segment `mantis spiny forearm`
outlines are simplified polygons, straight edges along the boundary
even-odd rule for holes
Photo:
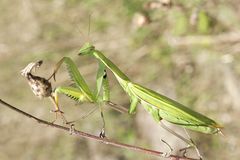
[[[58,104],[58,93],[64,94],[76,101],[81,102],[87,102],[96,104],[101,107],[102,103],[105,103],[110,105],[112,103],[108,103],[109,99],[110,99],[109,86],[107,78],[107,74],[105,69],[105,65],[103,65],[100,61],[99,64],[99,68],[97,72],[97,79],[96,90],[95,92],[91,91],[89,87],[80,73],[75,63],[68,57],[63,57],[56,65],[53,74],[49,77],[51,78],[52,76],[55,80],[55,75],[62,63],[65,63],[67,67],[69,75],[74,83],[73,86],[60,86],[56,88],[54,92],[55,94],[55,99],[57,106]],[[101,133],[100,136],[102,137],[106,136],[104,134],[105,123],[102,110],[101,111],[101,116],[103,120],[103,128]],[[116,110],[120,111],[119,110],[118,107]],[[101,96],[101,92],[102,90],[102,94]]]

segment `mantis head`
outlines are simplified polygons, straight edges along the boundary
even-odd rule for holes
[[[89,55],[90,54],[91,56],[92,50],[93,52],[95,48],[92,44],[88,43],[85,43],[81,49],[80,47],[79,54],[80,55]]]

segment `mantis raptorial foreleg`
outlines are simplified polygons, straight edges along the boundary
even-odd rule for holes
[[[76,101],[81,102],[87,102],[97,104],[99,107],[101,112],[101,116],[103,123],[103,127],[100,136],[103,137],[105,136],[105,124],[104,115],[102,109],[102,104],[108,103],[110,99],[109,85],[108,81],[107,74],[105,67],[100,61],[99,66],[97,73],[97,78],[96,91],[92,92],[87,84],[78,70],[76,65],[75,64],[70,58],[66,57],[64,57],[55,66],[53,74],[49,77],[49,79],[53,77],[55,79],[57,79],[55,75],[62,64],[64,62],[67,66],[68,71],[71,78],[74,83],[74,87],[67,87],[61,86],[56,88],[54,92],[55,94],[55,100],[58,105],[58,93],[64,94]]]

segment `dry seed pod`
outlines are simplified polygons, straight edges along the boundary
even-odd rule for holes
[[[50,81],[42,77],[36,76],[32,74],[32,70],[40,67],[43,62],[40,59],[40,61],[29,63],[22,71],[21,69],[21,74],[25,77],[27,78],[29,86],[30,86],[34,94],[35,95],[40,98],[46,97],[50,97],[52,93],[52,87]]]

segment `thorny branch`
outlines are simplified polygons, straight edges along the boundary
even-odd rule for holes
[[[27,117],[36,121],[41,124],[44,124],[50,127],[55,128],[69,132],[73,135],[75,135],[79,137],[84,137],[82,138],[90,139],[110,145],[117,147],[131,150],[140,152],[151,155],[155,155],[156,156],[168,158],[172,160],[197,160],[197,159],[185,157],[174,155],[169,155],[166,157],[166,153],[159,151],[152,150],[136,146],[122,143],[114,141],[110,139],[105,138],[101,138],[98,136],[93,135],[88,133],[83,132],[70,127],[67,127],[43,120],[38,118],[19,109],[15,107],[0,99],[0,103],[4,106],[17,112]]]

